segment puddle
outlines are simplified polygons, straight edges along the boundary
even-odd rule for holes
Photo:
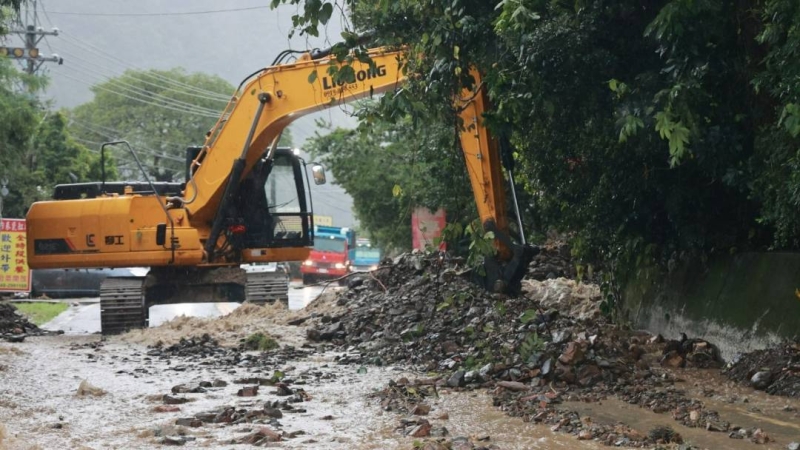
[[[549,427],[525,422],[520,418],[509,417],[492,405],[491,397],[484,391],[468,392],[455,392],[441,390],[439,399],[431,401],[432,409],[429,415],[425,417],[435,427],[444,426],[449,432],[451,437],[462,436],[480,437],[489,435],[486,445],[493,444],[504,450],[553,449],[600,449],[606,447],[596,442],[580,441],[574,436],[552,432]],[[375,450],[388,448],[403,449],[413,448],[414,439],[406,438],[397,435],[394,430],[402,416],[386,413],[391,419],[375,434],[381,437],[381,442],[362,445],[354,448],[368,450]],[[449,415],[449,420],[436,420],[444,411]]]

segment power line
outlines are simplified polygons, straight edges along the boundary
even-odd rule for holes
[[[254,6],[252,7],[248,7],[229,9],[194,11],[172,12],[150,13],[102,13],[80,12],[48,11],[52,14],[88,16],[117,17],[133,17],[156,16],[173,16],[196,15],[223,13],[247,11],[263,9],[267,9],[271,6]]]
[[[136,162],[131,159],[127,159],[123,158],[118,155],[113,155],[113,156],[117,163],[117,168],[122,168],[132,173],[137,172],[138,166],[136,166]],[[142,162],[142,166],[151,170],[156,171],[162,170],[169,173],[174,176],[182,174],[182,171],[166,167],[159,167],[147,162]],[[87,148],[88,151],[95,154],[100,154],[101,152],[99,149]],[[129,168],[134,165],[133,169]]]
[[[181,95],[203,99],[221,103],[227,103],[227,101],[219,100],[197,95],[193,93],[182,91],[166,85],[154,83],[137,77],[131,73],[126,73],[119,75],[112,69],[96,62],[85,59],[67,50],[61,50],[65,54],[70,55],[71,58],[85,63],[112,75],[113,76],[101,75],[105,79],[149,93],[146,89],[130,84],[120,79],[122,77],[127,77],[132,80],[163,90],[165,92],[173,92],[177,95]],[[154,94],[156,95],[175,102],[217,114],[219,116],[219,110],[210,108],[187,102],[159,94]],[[71,64],[64,67],[72,68]]]
[[[69,119],[77,124],[83,124],[85,128],[92,128],[101,131],[95,131],[95,133],[112,140],[118,137],[128,135],[130,132],[124,132],[120,130],[94,123],[90,125],[87,123],[75,118],[74,116],[70,116]],[[177,143],[172,141],[160,140],[159,142],[163,144],[167,144],[176,148],[182,151],[188,146],[193,144],[181,143]]]
[[[62,31],[59,35],[73,45],[83,49],[83,51],[96,54],[95,55],[112,62],[126,70],[131,69],[135,69],[141,71],[141,76],[146,76],[159,81],[181,88],[186,91],[188,95],[197,97],[226,103],[230,100],[230,96],[228,95],[194,86],[181,82],[157,73],[145,72],[145,69],[139,66],[129,64],[128,62],[106,52],[90,43],[85,42]],[[49,17],[47,9],[43,2],[39,0],[41,4],[43,13],[47,22],[52,26],[52,22]]]
[[[126,71],[131,70],[137,71],[137,73],[129,73],[126,75],[133,79],[164,89],[172,89],[179,93],[196,98],[218,102],[222,104],[226,104],[231,100],[229,96],[186,84],[163,75],[135,66],[130,66],[118,59],[104,53],[92,46],[62,32],[65,42],[80,48],[84,52],[93,54],[122,68]],[[148,78],[164,84],[157,84],[152,81],[145,79]],[[115,72],[111,69],[105,69],[113,73]]]
[[[104,132],[73,118],[70,118],[70,122],[95,134],[109,140],[116,140],[124,137],[124,133],[117,132],[113,135]],[[147,151],[150,156],[160,157],[164,159],[182,163],[185,162],[183,159],[173,156],[161,153],[138,142],[136,146]]]
[[[16,28],[10,30],[10,33],[16,34],[23,40],[24,44],[24,52],[19,54],[11,50],[18,50],[3,47],[7,56],[26,62],[24,71],[30,75],[34,75],[37,72],[44,62],[55,62],[59,64],[63,64],[63,59],[55,55],[49,57],[45,57],[40,54],[37,46],[42,39],[48,35],[58,36],[58,30],[54,28],[52,31],[45,31],[40,25],[37,6],[37,0],[32,0],[29,5],[25,8],[25,24],[22,17],[18,15],[15,21]]]
[[[152,106],[196,115],[209,118],[219,118],[216,116],[211,114],[189,111],[185,109],[181,109],[166,105],[151,102],[138,97],[135,97],[118,92],[100,85],[96,85],[86,81],[86,80],[63,73],[62,75],[73,80],[86,85],[92,87],[135,101]]]
[[[219,117],[219,112],[215,110],[179,100],[146,90],[142,88],[125,82],[117,78],[113,78],[105,75],[98,75],[105,79],[107,83],[141,99],[151,101],[163,103],[164,106],[169,106],[173,109],[183,111],[190,114],[194,114],[215,119]],[[68,65],[67,68],[88,77],[96,77],[96,71],[77,65]],[[105,87],[95,83],[93,86],[99,88]],[[114,89],[106,88],[109,91]]]

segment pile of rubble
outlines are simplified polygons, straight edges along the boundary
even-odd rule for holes
[[[637,434],[621,425],[609,426],[585,423],[572,412],[559,410],[557,405],[564,400],[598,401],[610,395],[662,414],[670,412],[678,423],[723,431],[735,429],[701,404],[672,387],[669,370],[686,367],[707,368],[723,366],[718,349],[708,342],[683,335],[678,341],[620,328],[607,322],[600,312],[601,295],[598,287],[561,278],[526,282],[522,295],[516,298],[489,293],[461,278],[437,259],[413,254],[404,256],[373,274],[374,278],[351,284],[350,289],[341,292],[337,301],[348,310],[307,331],[308,340],[331,342],[358,352],[362,361],[374,364],[402,363],[442,374],[436,383],[445,388],[492,387],[495,404],[509,414],[532,421],[548,423],[556,429],[574,434],[580,439],[598,439],[611,445],[634,446],[680,442],[680,437],[666,432],[646,436]],[[410,415],[431,388],[398,382],[392,384],[381,394],[384,408]],[[344,362],[358,361],[349,356]],[[416,401],[409,401],[408,392]]]
[[[532,260],[528,268],[527,278],[531,280],[543,281],[548,279],[565,278],[575,278],[577,275],[576,267],[572,264],[571,255],[571,249],[567,244],[560,243],[540,247],[540,252]]]
[[[800,398],[800,341],[762,350],[758,350],[738,356],[725,370],[725,374],[731,379],[759,390],[763,390],[769,394],[789,397]]]
[[[659,336],[623,331],[607,323],[599,313],[600,293],[596,287],[588,288],[571,280],[559,279],[531,283],[522,296],[515,298],[489,293],[455,274],[452,269],[440,266],[438,260],[420,255],[405,255],[393,264],[379,270],[372,279],[341,293],[338,301],[344,303],[349,311],[306,333],[309,339],[356,347],[371,362],[377,364],[400,362],[416,366],[421,369],[453,373],[451,385],[462,386],[467,383],[483,383],[491,380],[524,382],[534,385],[542,385],[554,381],[570,385],[591,386],[601,381],[609,383],[628,376],[640,365],[662,364],[671,367],[712,367],[721,363],[717,349],[707,342],[686,337],[679,341],[667,341]]]
[[[173,366],[172,370],[183,371],[193,364],[204,366],[226,367],[230,366],[245,367],[271,367],[281,365],[291,361],[307,357],[317,351],[315,348],[297,348],[290,345],[286,345],[256,354],[250,352],[245,339],[241,341],[238,347],[228,347],[221,345],[219,341],[206,333],[201,336],[182,338],[177,343],[167,346],[160,342],[147,347],[146,357],[166,361],[176,360],[179,365]]]
[[[0,303],[0,336],[6,340],[12,342],[20,342],[27,335],[36,335],[44,333],[36,325],[28,321],[24,316],[20,315],[12,304],[8,303]]]

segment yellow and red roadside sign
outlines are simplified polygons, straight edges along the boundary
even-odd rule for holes
[[[0,219],[0,291],[29,292],[31,287],[31,273],[27,265],[26,246],[26,223],[24,219]]]

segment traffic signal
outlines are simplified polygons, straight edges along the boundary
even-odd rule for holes
[[[11,58],[18,59],[38,59],[40,55],[38,48],[33,48],[26,51],[26,48],[16,47],[0,47],[0,57],[6,56]]]

